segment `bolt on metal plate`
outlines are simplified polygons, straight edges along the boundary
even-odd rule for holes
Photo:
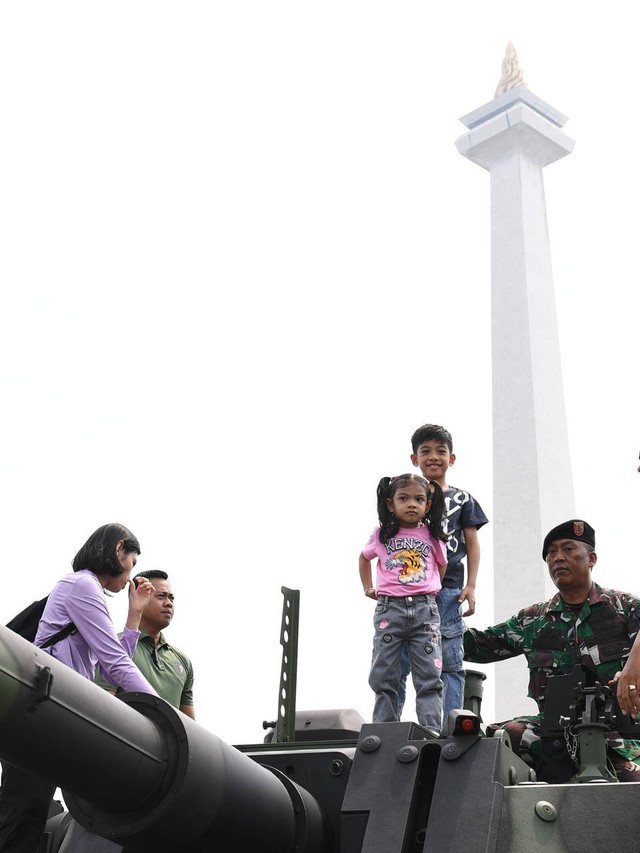
[[[557,811],[554,805],[546,801],[541,800],[536,803],[535,807],[535,811],[538,817],[545,821],[550,822],[555,821],[557,817]]]
[[[376,735],[370,735],[364,739],[360,745],[361,750],[365,752],[372,752],[376,750],[380,747],[381,743],[380,737]]]
[[[411,745],[404,746],[399,751],[397,756],[399,761],[403,763],[409,763],[413,761],[418,757],[419,751],[415,746]]]

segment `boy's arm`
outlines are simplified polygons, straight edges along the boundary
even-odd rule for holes
[[[359,572],[365,595],[373,599],[377,599],[377,595],[372,585],[371,561],[369,560],[361,553],[359,559]]]
[[[480,550],[477,527],[466,527],[464,531],[467,553],[467,582],[458,600],[460,603],[467,602],[467,610],[461,615],[470,617],[475,611],[475,589],[480,557]]]

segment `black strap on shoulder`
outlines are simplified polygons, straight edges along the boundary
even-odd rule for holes
[[[39,644],[39,648],[46,649],[54,645],[61,640],[77,632],[77,628],[73,622],[71,622],[55,634],[47,639],[45,642]]]
[[[33,643],[37,632],[38,626],[47,602],[48,596],[29,605],[22,611],[8,622],[6,627]]]

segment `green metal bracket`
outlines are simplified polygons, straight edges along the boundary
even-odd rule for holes
[[[465,680],[463,708],[470,711],[481,718],[481,707],[483,695],[483,682],[487,677],[485,673],[477,670],[467,669],[465,672]]]
[[[289,589],[283,586],[281,590],[284,596],[280,638],[280,642],[283,648],[280,682],[278,700],[278,709],[275,739],[277,743],[287,743],[295,740],[295,723],[296,699],[298,644],[299,611],[300,591]]]
[[[579,741],[579,749],[580,771],[571,779],[571,783],[582,783],[603,782],[618,783],[617,776],[609,769],[607,759],[607,733],[609,729],[608,725],[591,722],[574,725]]]

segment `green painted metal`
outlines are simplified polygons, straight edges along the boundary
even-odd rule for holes
[[[293,590],[283,586],[281,590],[284,596],[280,636],[280,642],[282,646],[282,658],[278,702],[278,709],[275,739],[277,743],[289,743],[295,740],[295,722],[298,648],[299,612],[300,590]]]
[[[607,743],[606,736],[611,726],[594,722],[575,725],[579,741],[580,771],[570,780],[574,783],[605,782],[618,783],[616,775],[609,769],[607,759]]]
[[[464,703],[464,709],[468,710],[479,716],[483,697],[483,683],[486,678],[486,674],[477,670],[466,669],[465,674]]]

